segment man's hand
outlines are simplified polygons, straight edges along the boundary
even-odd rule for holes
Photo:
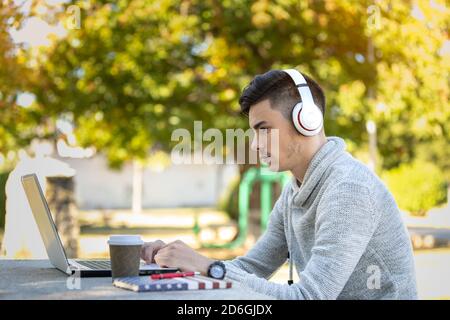
[[[178,240],[174,242],[170,243],[159,250],[154,258],[157,264],[161,266],[168,267],[174,267],[179,268],[182,272],[193,271],[198,271],[205,275],[207,274],[208,268],[214,260],[208,258],[198,253],[183,242]]]
[[[145,260],[146,264],[155,263],[155,259],[154,258],[157,253],[162,247],[167,246],[165,245],[167,244],[160,240],[157,240],[153,242],[147,242],[142,246],[141,253],[141,259]]]

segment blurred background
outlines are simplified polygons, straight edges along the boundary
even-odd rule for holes
[[[325,90],[327,99],[325,134],[343,137],[352,155],[366,163],[393,192],[411,236],[416,263],[419,297],[425,299],[450,299],[450,119],[449,96],[450,42],[447,35],[450,22],[448,2],[439,0],[326,0],[238,0],[119,0],[115,1],[1,0],[0,9],[0,229],[1,257],[11,259],[46,258],[46,253],[20,183],[20,175],[33,172],[38,173],[68,256],[88,258],[108,257],[107,238],[110,234],[141,234],[146,241],[180,239],[208,256],[219,259],[230,259],[247,251],[264,231],[271,208],[289,177],[288,173],[269,173],[258,165],[227,163],[173,164],[170,152],[178,142],[172,139],[172,131],[182,127],[193,133],[194,121],[202,121],[202,129],[248,128],[247,119],[240,115],[238,101],[241,90],[256,75],[272,69],[295,67],[316,79]],[[287,269],[284,265],[271,280],[282,283],[287,280]],[[225,157],[233,151],[225,147],[214,151]]]

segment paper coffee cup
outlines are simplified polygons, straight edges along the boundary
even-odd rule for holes
[[[143,243],[144,243],[139,235],[111,235],[108,241],[110,251],[110,255],[112,274],[112,278],[137,276],[139,275],[140,257],[141,250]]]

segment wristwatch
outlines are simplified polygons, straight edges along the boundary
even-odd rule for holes
[[[208,270],[207,275],[212,278],[221,280],[224,279],[226,272],[226,268],[224,263],[220,261],[215,261],[209,266]]]

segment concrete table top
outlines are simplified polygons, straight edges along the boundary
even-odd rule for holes
[[[11,300],[22,299],[35,299],[39,300],[44,299],[85,299],[89,300],[94,299],[120,299],[143,300],[272,300],[272,297],[257,293],[234,282],[231,289],[198,290],[184,291],[148,292],[143,292],[139,293],[114,287],[111,282],[111,277],[95,278],[84,278],[78,279],[81,289],[70,289],[78,286],[75,285],[74,278],[68,276],[53,267],[48,260],[4,260],[0,259],[0,300],[11,299]]]

